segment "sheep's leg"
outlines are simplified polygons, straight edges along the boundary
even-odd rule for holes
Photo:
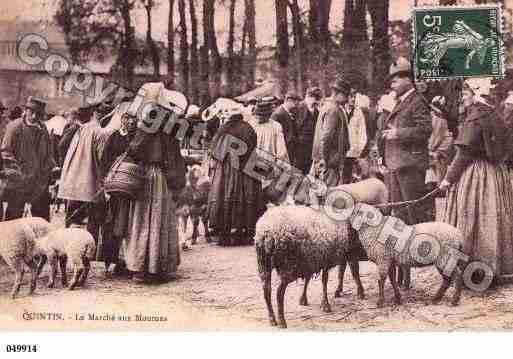
[[[269,321],[271,326],[278,326],[275,316],[272,304],[271,296],[272,294],[271,279],[271,275],[266,273],[265,277],[263,281],[263,285],[264,297],[266,304],[268,312]]]
[[[196,215],[192,217],[193,230],[191,244],[193,245],[197,243],[197,239],[198,235],[199,217]]]
[[[380,265],[382,266],[378,266],[379,272],[378,286],[379,292],[379,296],[377,304],[378,309],[379,308],[383,307],[385,299],[384,298],[384,287],[388,273],[388,267],[391,265]]]
[[[49,263],[51,268],[51,271],[48,284],[47,285],[48,288],[53,288],[55,284],[55,281],[57,273],[57,264],[58,258],[55,256],[51,256],[48,260]]]
[[[207,243],[209,243],[211,242],[209,229],[208,224],[208,217],[206,213],[202,215],[201,216],[201,220],[204,228],[205,234],[205,239]]]
[[[38,277],[41,273],[43,268],[47,261],[47,256],[42,254],[38,264],[37,273]]]
[[[307,291],[308,285],[311,279],[311,275],[305,275],[305,279],[302,296],[301,297],[299,303],[299,305],[304,306],[308,306],[307,293]]]
[[[277,292],[278,312],[278,319],[279,321],[278,326],[281,328],[287,328],[287,326],[284,315],[284,300],[285,292],[287,287],[290,282],[291,281],[282,276],[281,279]]]
[[[15,272],[15,279],[12,290],[11,295],[11,299],[15,299],[20,289],[24,274],[24,266],[22,262],[21,261],[17,261],[14,266]]]
[[[63,288],[68,286],[67,275],[67,258],[68,257],[64,256],[60,258],[59,259],[60,268],[61,274],[61,280]]]
[[[411,274],[410,267],[408,266],[399,266],[398,271],[397,281],[398,285],[402,287],[403,289],[408,290],[410,289],[411,279]]]
[[[395,300],[395,304],[400,305],[401,303],[401,296],[396,280],[396,267],[395,265],[391,265],[389,269],[389,278],[394,291]]]
[[[85,257],[82,258],[82,259],[84,267],[84,270],[80,279],[79,280],[79,286],[84,286],[86,280],[91,267],[89,258]]]
[[[361,281],[359,273],[359,261],[357,260],[351,260],[349,264],[350,264],[350,266],[353,278],[356,283],[357,287],[357,294],[359,299],[365,299],[364,289],[362,284]]]
[[[458,305],[461,297],[461,293],[463,285],[463,271],[458,265],[455,269],[455,273],[453,275],[453,279],[455,283],[455,289],[453,297],[451,301],[451,305],[456,306]]]
[[[26,264],[29,266],[31,273],[31,278],[30,285],[29,294],[33,294],[35,290],[37,285],[38,271],[38,263],[33,260]]]
[[[335,292],[334,297],[337,298],[341,297],[343,292],[343,284],[344,276],[347,264],[347,261],[345,260],[339,265],[338,270],[338,286]]]
[[[327,289],[329,274],[329,269],[323,269],[322,274],[322,293],[321,308],[325,313],[329,313],[331,312],[331,308],[329,302],[328,303]]]
[[[80,278],[84,270],[83,268],[76,266],[75,266],[74,270],[74,274],[71,283],[69,287],[69,290],[73,290],[77,285]]]

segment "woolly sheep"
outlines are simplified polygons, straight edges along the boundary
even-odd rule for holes
[[[446,291],[453,281],[455,282],[455,292],[452,298],[452,305],[458,305],[460,299],[462,286],[462,264],[457,265],[449,277],[443,273],[443,267],[452,250],[462,251],[463,235],[457,228],[442,222],[429,222],[408,226],[396,218],[388,216],[381,216],[375,219],[377,225],[370,225],[366,223],[358,223],[361,216],[357,215],[352,220],[352,225],[357,231],[361,242],[370,260],[377,265],[379,276],[378,282],[379,288],[379,298],[376,306],[382,307],[384,303],[384,285],[388,274],[394,291],[396,305],[401,303],[401,298],[395,276],[396,266],[403,267],[422,267],[435,265],[443,279],[441,286],[432,301],[436,303],[440,302]],[[422,243],[420,234],[436,240],[439,245],[439,253],[434,263],[423,263],[412,255],[418,252],[421,247],[411,247]],[[390,229],[404,233],[407,239],[403,242],[404,246],[401,250],[397,250],[397,242],[404,240],[399,238],[399,233],[389,237],[386,231]],[[391,245],[390,239],[396,238],[396,242]],[[387,234],[386,241],[381,239]],[[367,218],[372,218],[376,212],[370,217],[367,213]]]
[[[69,289],[72,290],[78,285],[83,286],[87,278],[90,268],[90,262],[94,257],[96,250],[96,246],[93,236],[87,231],[80,228],[63,228],[52,232],[45,236],[38,239],[36,243],[38,250],[43,256],[38,269],[39,274],[47,260],[51,267],[51,274],[48,285],[48,287],[53,289],[57,272],[57,261],[60,265],[62,285],[66,288],[67,284],[66,266],[69,259],[72,263],[74,274]]]
[[[50,232],[52,228],[50,223],[43,218],[35,217],[28,217],[7,221],[0,223],[0,255],[5,261],[15,272],[15,279],[11,295],[14,300],[20,288],[24,273],[24,263],[30,268],[31,273],[31,277],[29,294],[32,294],[36,288],[37,272],[37,263],[35,259],[35,242],[37,238],[45,235]]]
[[[365,203],[370,205],[385,204],[388,200],[389,194],[386,185],[379,179],[373,177],[357,182],[338,186],[331,188],[338,190],[343,191],[351,196],[355,203]],[[356,247],[349,255],[357,256],[351,261],[349,256],[347,260],[352,263],[351,267],[353,278],[359,277],[359,267],[358,258],[361,254],[360,248]],[[339,266],[338,279],[338,286],[335,292],[335,297],[340,297],[343,291],[343,280],[347,262],[345,262]],[[358,297],[363,300],[365,296],[363,287],[358,287]],[[353,239],[357,242],[357,237]],[[351,232],[349,236],[353,235]]]
[[[322,279],[323,289],[321,307],[326,313],[331,311],[327,296],[328,269],[345,262],[349,247],[348,226],[347,221],[336,222],[323,213],[306,206],[279,206],[268,209],[257,223],[255,238],[259,275],[262,281],[265,300],[271,325],[286,328],[286,322],[284,316],[284,297],[286,288],[289,283],[299,278],[305,278],[305,284],[301,302],[306,303],[306,289],[311,276],[322,271]],[[275,268],[280,278],[277,295],[279,323],[276,322],[271,300],[271,272]],[[360,278],[356,276],[356,281],[361,288]]]

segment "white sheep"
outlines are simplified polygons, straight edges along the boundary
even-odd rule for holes
[[[355,203],[365,203],[371,205],[385,204],[388,201],[389,195],[386,185],[380,180],[374,177],[373,177],[354,183],[340,185],[332,188],[337,190],[343,191],[351,196]],[[363,256],[362,249],[353,231],[350,230],[350,238],[355,247],[350,251],[348,259],[352,273],[353,278],[359,277],[359,265],[358,261]],[[339,266],[338,279],[338,286],[335,292],[335,297],[340,297],[343,291],[343,280],[347,262],[345,262]],[[363,300],[365,296],[363,287],[358,286],[358,297]]]
[[[5,261],[15,272],[15,279],[11,295],[13,300],[18,293],[20,288],[24,273],[24,263],[30,268],[31,273],[31,277],[29,294],[32,294],[36,288],[37,272],[37,263],[35,259],[35,242],[37,238],[45,235],[51,231],[52,227],[50,223],[43,218],[35,217],[27,217],[14,220],[0,222],[0,255]]]
[[[452,305],[458,305],[460,299],[462,286],[462,273],[464,269],[459,262],[452,272],[444,273],[444,267],[451,256],[451,251],[462,251],[463,236],[460,230],[446,223],[440,222],[428,222],[409,226],[396,218],[382,215],[376,208],[361,210],[362,206],[351,220],[352,226],[357,230],[360,241],[366,252],[369,260],[377,265],[379,276],[378,282],[379,288],[379,298],[376,306],[382,307],[384,303],[384,285],[388,274],[394,291],[396,305],[401,303],[401,297],[395,277],[396,267],[422,267],[435,265],[443,279],[441,286],[433,299],[433,303],[439,303],[446,291],[453,281],[455,282],[455,292],[452,299]],[[438,255],[431,260],[425,260],[434,254]],[[419,254],[425,251],[422,258]],[[366,216],[366,220],[361,219]],[[371,224],[367,223],[370,219]]]
[[[287,328],[284,316],[284,296],[287,285],[298,278],[305,278],[305,284],[300,303],[306,304],[306,289],[311,276],[322,271],[322,279],[323,289],[321,307],[326,313],[331,311],[327,296],[327,286],[329,269],[339,264],[344,264],[349,248],[348,221],[335,221],[322,212],[306,206],[279,206],[268,209],[258,221],[256,226],[255,243],[256,248],[259,274],[263,284],[264,298],[267,306],[270,323],[274,326],[278,325],[282,328]],[[277,295],[279,324],[276,320],[271,301],[271,274],[273,269],[276,269],[280,279]],[[361,287],[360,278],[356,276],[357,285]]]
[[[68,289],[73,290],[77,285],[83,286],[87,278],[90,268],[90,262],[94,257],[96,250],[96,246],[93,236],[87,231],[80,228],[63,228],[52,232],[36,241],[37,249],[42,255],[42,259],[39,266],[38,273],[40,272],[47,260],[51,267],[51,275],[48,284],[49,289],[54,287],[57,270],[57,261],[60,265],[62,285],[67,287],[67,276],[66,271],[67,261],[70,260],[74,270],[73,277]]]

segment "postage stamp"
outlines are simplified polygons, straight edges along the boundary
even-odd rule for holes
[[[502,36],[503,26],[502,9],[499,4],[488,4],[486,5],[456,6],[443,6],[414,8],[412,16],[414,72],[415,80],[439,80],[460,78],[481,77],[503,78],[505,73],[505,59]]]

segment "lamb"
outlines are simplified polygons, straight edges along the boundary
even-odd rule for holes
[[[51,275],[48,284],[49,289],[54,287],[57,270],[57,261],[60,265],[61,277],[63,287],[67,287],[67,278],[66,271],[67,261],[71,260],[74,270],[74,274],[68,290],[72,290],[77,286],[83,286],[87,278],[90,268],[90,262],[94,257],[96,250],[96,246],[93,236],[87,231],[80,228],[63,228],[52,232],[36,241],[37,251],[42,254],[42,259],[39,264],[38,273],[39,274],[47,260],[51,267]]]
[[[351,196],[355,203],[365,203],[370,205],[374,205],[387,203],[389,195],[386,185],[380,180],[374,177],[371,177],[355,183],[345,184],[331,188],[338,190],[343,191]],[[358,260],[365,256],[354,235],[350,229],[350,235],[353,242],[358,245],[352,250],[347,259],[352,264],[351,267],[353,278],[359,277],[359,267]],[[338,286],[335,292],[335,297],[341,297],[343,290],[343,280],[347,262],[345,262],[339,266],[338,279]],[[361,300],[365,298],[363,287],[358,287],[358,296]],[[354,260],[349,259],[354,258]]]
[[[365,205],[360,207],[351,219],[352,226],[357,230],[360,240],[370,260],[377,265],[379,276],[378,282],[379,288],[379,298],[376,306],[382,307],[384,303],[384,285],[388,274],[394,291],[396,305],[401,303],[401,297],[395,277],[396,267],[423,267],[433,265],[437,268],[443,279],[441,286],[432,300],[434,304],[440,302],[451,283],[455,281],[455,292],[451,300],[452,305],[458,305],[461,295],[463,266],[461,262],[449,273],[443,272],[453,251],[462,251],[463,236],[460,230],[448,224],[440,222],[429,222],[408,226],[398,219],[390,216],[382,216],[378,210]],[[420,257],[424,243],[429,244],[429,250]],[[437,257],[426,261],[433,253],[435,253]]]
[[[322,271],[322,286],[323,284],[321,307],[326,313],[331,311],[327,296],[327,288],[329,269],[339,264],[345,264],[349,247],[349,229],[347,221],[335,221],[322,212],[306,206],[276,206],[267,210],[257,223],[256,227],[255,242],[257,256],[259,276],[262,281],[265,300],[271,326],[287,327],[284,315],[284,297],[286,288],[289,283],[299,278],[305,278],[305,284],[300,303],[307,304],[306,292],[307,286],[312,275]],[[276,320],[271,301],[271,273],[275,268],[280,278],[280,283],[277,294],[279,324]],[[355,280],[360,288],[362,286],[358,275]]]
[[[31,294],[36,290],[37,271],[36,250],[35,252],[36,239],[49,233],[52,228],[51,224],[43,218],[35,217],[28,217],[7,221],[0,223],[0,255],[5,261],[15,272],[15,279],[10,298],[15,299],[19,291],[24,274],[24,263],[30,268],[31,273],[31,277],[29,294]]]

